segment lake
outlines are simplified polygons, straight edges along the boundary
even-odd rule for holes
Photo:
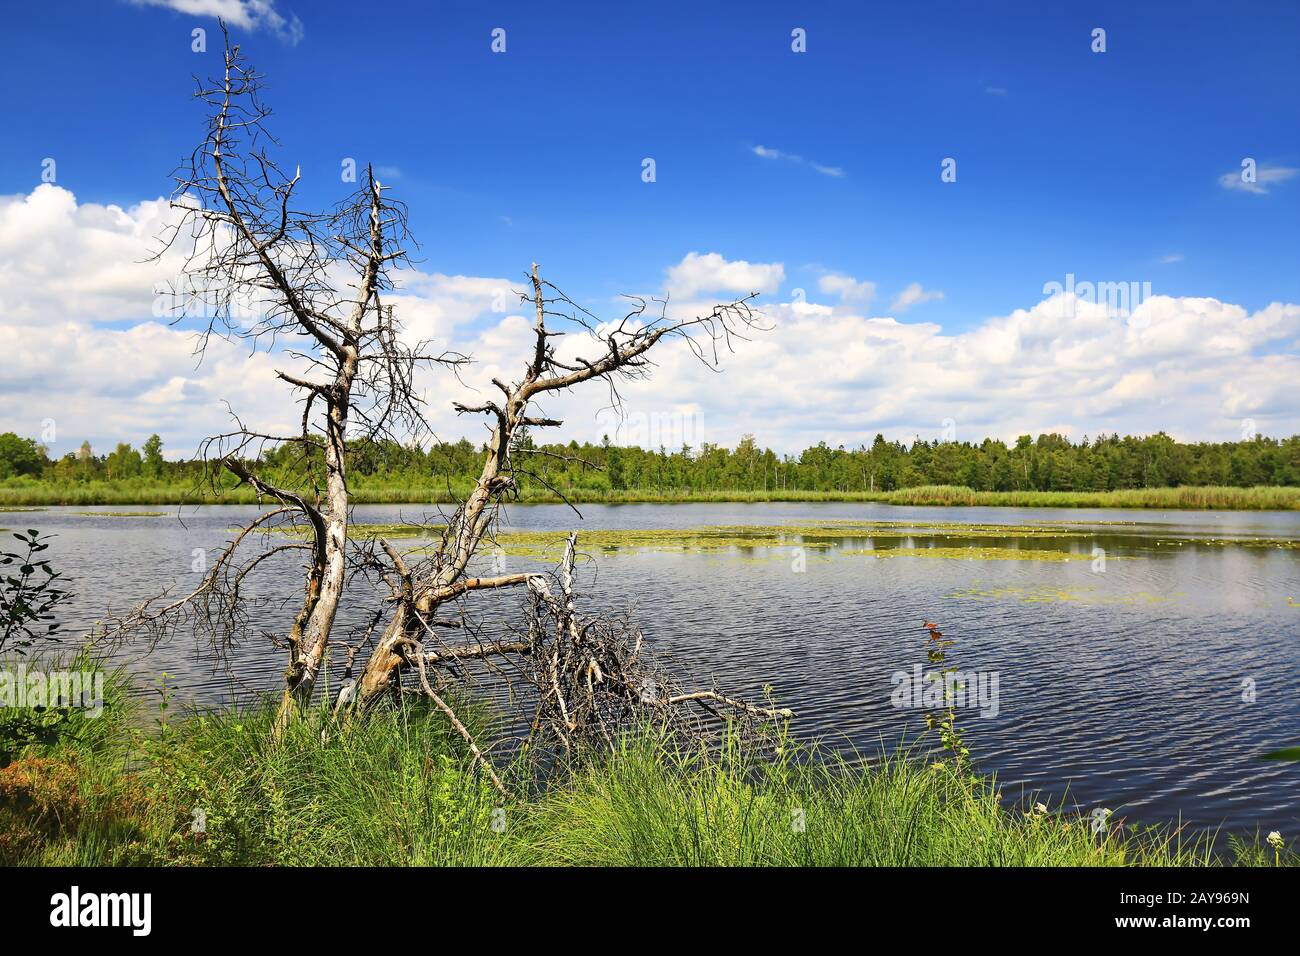
[[[582,609],[632,613],[656,654],[697,683],[756,698],[768,684],[776,701],[797,711],[796,733],[843,750],[871,753],[922,733],[922,710],[893,706],[898,674],[929,667],[923,620],[935,621],[955,643],[948,662],[997,680],[996,707],[962,707],[957,714],[978,769],[994,773],[1013,797],[1034,793],[1150,823],[1181,819],[1190,827],[1242,832],[1300,831],[1300,764],[1260,759],[1266,752],[1300,744],[1300,513],[904,508],[878,504],[707,504],[582,506],[583,521],[564,505],[511,506],[506,531],[564,531],[594,532],[748,526],[684,544],[670,536],[619,539],[620,547],[592,547],[579,579]],[[115,507],[0,513],[0,525],[56,535],[50,554],[76,593],[65,628],[78,633],[106,613],[171,585],[179,592],[196,586],[195,549],[215,549],[257,509],[237,506]],[[218,668],[189,639],[120,653],[148,689],[164,670],[179,701],[203,706],[278,687],[285,655],[255,633]],[[300,579],[288,563],[249,580],[252,591],[299,597]],[[420,519],[432,507],[357,506],[353,522],[390,523]],[[495,560],[502,570],[524,570],[548,563],[506,541]],[[292,605],[266,609],[258,628],[283,633]],[[106,511],[166,511],[159,517],[108,517]]]

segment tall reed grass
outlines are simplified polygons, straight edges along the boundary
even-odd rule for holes
[[[1255,486],[1246,488],[1217,486],[1133,489],[1099,492],[1075,492],[1017,491],[998,492],[976,491],[964,486],[920,486],[891,492],[882,500],[899,505],[981,506],[1130,509],[1235,510],[1294,510],[1300,507],[1300,487]]]
[[[1090,492],[1056,491],[978,491],[962,486],[937,485],[913,487],[886,492],[772,490],[766,491],[675,489],[633,489],[617,491],[598,489],[567,489],[564,496],[577,503],[778,502],[875,502],[914,506],[978,506],[1132,509],[1226,510],[1300,510],[1300,487],[1272,486],[1239,487],[1193,486]],[[248,487],[225,489],[219,497],[204,493],[191,484],[94,481],[82,483],[28,482],[0,484],[0,507],[57,505],[253,504],[258,499]],[[444,504],[462,500],[470,491],[469,484],[434,491],[428,486],[356,483],[351,498],[358,504]],[[562,499],[546,489],[525,488],[518,499],[526,503],[559,503]]]
[[[459,738],[438,714],[418,705],[382,710],[348,724],[322,713],[307,714],[277,740],[270,704],[211,713],[142,713],[139,699],[126,696],[120,675],[111,680],[106,713],[97,721],[72,714],[57,742],[32,744],[0,771],[0,863],[27,865],[775,865],[1051,865],[1198,866],[1222,862],[1208,838],[1186,839],[1174,828],[1112,830],[1094,835],[1089,819],[1063,806],[1027,810],[1007,801],[992,780],[900,753],[854,762],[785,741],[771,754],[744,752],[732,741],[718,750],[684,746],[647,728],[600,762],[554,776],[540,792],[505,772],[523,798],[505,802],[472,768]],[[1276,858],[1254,841],[1234,844],[1238,862],[1272,865]],[[1296,856],[1287,850],[1279,861],[1294,865]],[[474,722],[488,717],[470,707]]]

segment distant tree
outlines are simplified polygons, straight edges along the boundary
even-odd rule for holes
[[[12,432],[0,433],[0,479],[26,475],[39,475],[47,463],[44,449],[32,439],[23,438]]]
[[[605,466],[611,489],[616,490],[622,490],[625,486],[625,476],[623,462],[619,448],[611,443],[609,436],[604,435],[602,444],[605,454]]]
[[[133,449],[129,443],[121,442],[116,447],[114,451],[108,455],[105,464],[109,479],[119,480],[139,477],[143,468],[143,463],[139,452]]]
[[[144,472],[146,476],[156,479],[163,477],[164,461],[162,453],[163,443],[159,435],[155,433],[148,438],[142,447],[144,459]]]

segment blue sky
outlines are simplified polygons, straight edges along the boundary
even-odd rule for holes
[[[302,163],[307,199],[336,200],[343,156],[381,165],[410,207],[426,270],[450,275],[515,277],[535,259],[574,296],[602,304],[618,292],[660,288],[667,268],[691,251],[783,266],[778,302],[830,271],[875,284],[878,316],[912,283],[943,295],[911,306],[905,318],[958,334],[1042,300],[1042,285],[1071,275],[1101,281],[1148,281],[1158,296],[1211,297],[1253,311],[1300,298],[1300,5],[1293,3],[910,3],[574,4],[570,13],[542,4],[274,2],[277,15],[300,20],[301,38],[265,23],[233,32],[265,75],[285,161]],[[9,91],[0,141],[0,195],[28,194],[39,182],[42,157],[58,159],[58,183],[81,203],[128,206],[166,193],[171,166],[197,141],[201,120],[190,76],[213,72],[220,56],[212,9],[244,9],[249,0],[153,0],[149,3],[48,1],[10,5],[0,43],[0,77]],[[1246,156],[1280,177],[1257,191],[1223,186]],[[209,29],[209,53],[190,52],[190,29]],[[957,161],[957,182],[940,182],[940,163],[949,156]],[[490,30],[506,29],[506,53],[492,54]],[[807,30],[807,53],[791,52],[793,28]],[[1106,30],[1106,52],[1090,50],[1095,26]],[[645,157],[656,160],[656,182],[641,181]],[[1257,346],[1261,354],[1287,347],[1288,339]]]
[[[1017,306],[1065,273],[1151,281],[1156,293],[1215,296],[1256,308],[1275,300],[1300,301],[1300,181],[1262,197],[1223,190],[1216,181],[1248,155],[1262,164],[1300,166],[1300,4],[1043,4],[745,4],[745,15],[699,3],[599,4],[570,15],[534,4],[280,3],[302,20],[304,37],[295,47],[264,30],[238,36],[267,79],[286,156],[302,162],[309,186],[332,198],[342,155],[396,168],[430,267],[473,275],[513,274],[537,257],[567,285],[593,295],[646,287],[688,250],[725,249],[731,258],[786,262],[787,286],[810,284],[805,265],[870,277],[885,295],[914,281],[946,292],[923,316],[956,328]],[[189,52],[189,28],[212,21],[164,9],[54,0],[10,7],[0,49],[0,68],[10,95],[0,160],[0,191],[21,192],[37,181],[40,157],[60,157],[60,180],[82,200],[125,203],[158,193],[199,126],[189,78],[215,61]],[[845,171],[838,179],[801,164],[755,156],[759,144]],[[507,53],[490,53],[490,29],[507,29]],[[790,51],[790,29],[808,30],[807,54]],[[940,183],[939,163],[957,159],[957,183]],[[1092,27],[1107,29],[1107,52],[1090,52]],[[642,183],[640,162],[654,157],[658,181]],[[384,33],[366,36],[372,17]]]

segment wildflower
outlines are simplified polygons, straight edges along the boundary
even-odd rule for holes
[[[1269,833],[1266,839],[1268,844],[1276,850],[1280,850],[1284,845],[1284,841],[1279,831],[1276,830]]]
[[[1044,815],[1048,813],[1048,808],[1045,804],[1041,803],[1035,803],[1034,808],[1035,813],[1039,815]]]

